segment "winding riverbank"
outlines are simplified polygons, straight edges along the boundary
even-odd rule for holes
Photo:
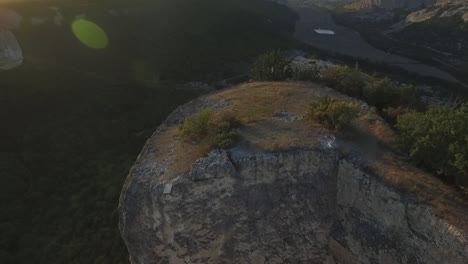
[[[418,61],[401,56],[385,52],[372,46],[363,39],[358,32],[353,30],[336,24],[326,9],[315,7],[300,7],[290,6],[300,17],[296,25],[294,37],[299,40],[316,48],[335,53],[362,59],[367,59],[376,62],[381,62],[392,66],[396,66],[409,72],[429,77],[434,77],[451,82],[460,82],[449,73],[432,66],[426,65]],[[336,35],[321,35],[314,32],[316,28],[327,29],[334,31]]]

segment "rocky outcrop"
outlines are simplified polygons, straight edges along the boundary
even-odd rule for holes
[[[417,23],[425,21],[430,19],[445,18],[461,18],[463,21],[468,22],[468,1],[464,1],[456,2],[439,3],[439,2],[435,5],[412,13],[407,16],[406,22]]]
[[[231,166],[237,167],[235,175],[223,174],[203,181],[180,178],[174,181],[171,194],[163,194],[165,184],[144,185],[135,183],[126,192],[121,223],[123,234],[134,263],[389,263],[460,264],[468,262],[467,234],[433,215],[428,207],[422,205],[364,172],[345,160],[338,162],[336,152],[323,150],[265,154],[233,159]]]
[[[387,9],[391,10],[392,9],[420,9],[430,5],[434,4],[436,0],[360,0],[347,6],[350,8],[360,10],[365,10],[377,8]]]
[[[389,263],[466,263],[468,259],[468,250],[467,233],[431,213],[431,208],[413,199],[410,195],[380,181],[373,175],[367,174],[344,159],[338,166],[337,181],[337,220],[330,236],[330,248],[338,263]]]
[[[134,263],[263,263],[267,261],[271,263],[323,263],[327,256],[328,235],[335,212],[335,185],[334,181],[335,157],[334,153],[304,152],[297,152],[257,155],[233,159],[229,166],[237,166],[236,173],[232,175],[222,173],[218,176],[207,179],[190,179],[181,177],[174,181],[171,194],[163,194],[164,184],[144,186],[131,184],[124,198],[124,207],[120,209],[124,214],[121,220],[121,227]],[[207,164],[206,169],[209,175],[212,166]],[[137,210],[136,215],[126,209]],[[217,167],[222,171],[224,167]]]
[[[228,150],[215,150],[191,163],[188,170],[178,170],[185,166],[183,156],[192,151],[187,144],[177,153],[177,137],[170,137],[172,129],[180,124],[184,117],[204,108],[236,110],[236,99],[243,101],[242,109],[258,105],[257,111],[264,111],[261,105],[280,95],[282,107],[281,113],[290,113],[303,103],[300,98],[307,102],[313,98],[305,96],[314,88],[313,94],[331,96],[329,89],[314,86],[265,83],[225,91],[196,100],[176,110],[147,143],[130,173],[122,191],[119,208],[120,229],[133,263],[290,263],[367,264],[375,263],[394,264],[438,264],[442,263],[463,264],[468,262],[468,235],[467,198],[434,179],[403,163],[374,165],[386,154],[378,152],[378,147],[368,139],[352,143],[326,133],[322,134],[313,131],[309,134],[301,134],[302,119],[274,119],[275,113],[267,120],[252,122],[241,133],[246,140]],[[264,139],[275,141],[283,135],[287,136],[279,141],[293,148],[268,151],[263,146]],[[259,96],[251,105],[248,101],[252,94]],[[292,135],[301,136],[297,147]],[[268,87],[272,90],[271,95],[265,95]],[[294,96],[295,89],[302,91]]]
[[[10,31],[4,30],[0,30],[0,70],[8,70],[16,67],[22,64],[23,58],[22,50],[17,41],[15,37]]]

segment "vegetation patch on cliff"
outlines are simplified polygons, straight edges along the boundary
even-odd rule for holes
[[[321,139],[336,132],[334,128],[342,128],[349,125],[354,127],[358,133],[372,139],[368,141],[385,143],[393,141],[393,133],[373,110],[367,109],[363,103],[342,95],[331,89],[316,84],[295,82],[253,82],[212,94],[202,98],[203,107],[195,109],[177,125],[170,126],[160,133],[156,138],[158,149],[156,159],[167,160],[168,174],[163,175],[162,179],[166,181],[189,171],[192,163],[199,158],[205,156],[212,148],[229,148],[233,146],[246,144],[259,150],[269,152],[299,149],[313,149],[321,146]],[[328,98],[328,106],[323,109],[317,107],[317,117],[322,116],[322,122],[311,122],[311,104],[320,105],[324,103],[323,98]],[[362,113],[364,117],[358,117],[358,113]],[[326,121],[327,118],[331,118],[330,122]]]
[[[309,114],[310,118],[317,121],[328,128],[335,130],[343,130],[351,127],[351,121],[357,117],[359,112],[359,107],[356,103],[352,102],[347,102],[335,100],[327,97],[311,105]]]

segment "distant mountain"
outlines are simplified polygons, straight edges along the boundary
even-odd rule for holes
[[[400,41],[400,43],[408,43],[430,52],[426,56],[431,57],[445,65],[449,65],[456,71],[462,74],[468,70],[468,0],[438,0],[435,4],[409,14],[406,19],[392,26],[386,33],[392,38]]]
[[[454,18],[463,20],[464,22],[468,22],[468,0],[438,0],[435,4],[426,8],[419,10],[408,15],[406,22],[412,23],[416,23],[425,21],[430,19],[445,18]]]
[[[459,4],[468,3],[468,0],[437,0],[436,3],[436,5],[455,4]]]
[[[272,0],[275,2],[292,6],[331,6],[349,4],[354,2],[357,0]]]
[[[467,80],[468,64],[468,0],[358,0],[353,3],[345,6],[348,10],[342,12],[338,10],[335,19],[343,25],[350,25],[357,30],[373,45],[385,50],[412,58],[431,64],[436,65],[455,75],[460,79]]]
[[[385,9],[420,9],[434,4],[437,0],[359,0],[351,4],[346,7],[358,10],[366,10],[378,8]]]

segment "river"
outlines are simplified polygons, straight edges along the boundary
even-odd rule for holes
[[[409,72],[418,74],[423,76],[434,77],[452,82],[460,82],[449,73],[441,70],[435,67],[426,65],[415,60],[382,51],[372,46],[363,39],[358,32],[351,29],[336,24],[333,20],[329,12],[325,9],[317,7],[290,7],[299,14],[300,20],[296,23],[295,38],[312,46],[320,49],[333,52],[339,54],[381,62],[402,68]],[[319,28],[333,30],[336,35],[319,35],[313,31]]]

